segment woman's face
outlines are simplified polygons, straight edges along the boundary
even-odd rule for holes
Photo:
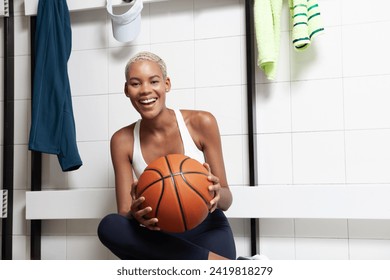
[[[143,118],[154,118],[161,110],[165,108],[166,92],[170,90],[170,81],[168,77],[164,80],[162,72],[158,64],[154,62],[146,60],[140,60],[132,63],[129,68],[128,78],[125,84],[125,93],[130,99],[135,109],[140,113]]]

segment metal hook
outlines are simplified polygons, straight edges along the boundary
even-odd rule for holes
[[[1,201],[0,206],[0,218],[7,218],[8,199],[8,190],[3,190],[1,191],[0,192],[0,197]],[[2,191],[2,195],[1,193]]]
[[[0,0],[2,3],[0,5],[0,16],[9,17],[9,1],[7,0]]]

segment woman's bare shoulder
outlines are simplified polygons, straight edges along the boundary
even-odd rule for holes
[[[118,130],[112,135],[111,139],[111,143],[119,144],[122,143],[132,143],[134,138],[133,133],[135,123],[133,123]]]
[[[213,114],[207,111],[199,110],[181,110],[184,119],[187,125],[191,126],[195,129],[204,129],[208,127],[213,126],[216,124],[216,119],[213,115]]]

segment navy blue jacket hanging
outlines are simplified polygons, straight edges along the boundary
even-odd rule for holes
[[[72,44],[72,37],[69,12],[66,0],[39,0],[36,25],[35,49],[36,49],[35,55],[36,59],[33,81],[32,110],[32,120],[29,141],[29,149],[40,152],[57,155],[60,165],[63,171],[69,171],[78,169],[82,163],[77,147],[75,123],[73,113],[70,85],[68,75],[67,63],[70,56]]]

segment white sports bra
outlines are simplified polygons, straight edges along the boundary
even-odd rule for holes
[[[181,110],[174,110],[179,130],[182,140],[184,148],[184,154],[202,163],[205,161],[203,152],[198,149],[190,134],[184,121],[184,119],[180,111]],[[140,118],[136,123],[134,129],[134,140],[133,151],[132,164],[136,177],[139,178],[139,177],[147,166],[147,164],[144,159],[142,155],[140,139],[140,124],[142,120]]]

